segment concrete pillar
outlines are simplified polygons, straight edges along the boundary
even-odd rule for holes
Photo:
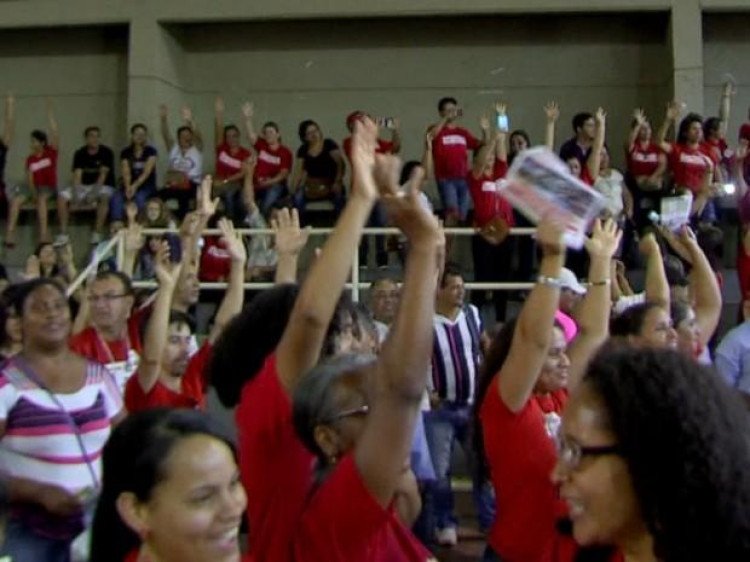
[[[693,111],[702,112],[704,107],[703,90],[704,77],[703,70],[703,48],[702,17],[700,0],[680,0],[673,3],[670,25],[670,37],[674,63],[674,97],[686,103],[689,109]]]

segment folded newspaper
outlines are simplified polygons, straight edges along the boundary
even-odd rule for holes
[[[567,246],[577,249],[582,247],[586,233],[592,220],[599,215],[606,205],[604,198],[596,191],[571,174],[567,165],[546,147],[535,147],[519,154],[515,159],[505,179],[498,180],[497,185],[499,190],[505,198],[531,221],[536,224],[544,216],[550,214],[561,217],[566,225],[565,242]]]

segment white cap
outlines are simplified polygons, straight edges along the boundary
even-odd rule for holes
[[[561,289],[568,289],[579,295],[585,295],[587,291],[586,287],[581,284],[574,273],[569,268],[562,268],[559,276],[560,286]]]

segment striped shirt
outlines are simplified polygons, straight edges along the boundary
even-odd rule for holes
[[[476,374],[480,359],[480,343],[479,339],[482,329],[478,309],[471,304],[461,309],[455,321],[436,313],[433,320],[434,338],[432,360],[432,371],[427,388],[438,395],[441,399],[463,405],[473,403]],[[471,313],[471,319],[466,315]]]
[[[5,422],[5,433],[0,439],[0,473],[13,477],[19,477],[64,488],[73,494],[98,487],[101,477],[101,453],[110,433],[112,419],[123,410],[123,404],[117,383],[112,375],[100,364],[88,362],[85,384],[76,392],[51,396],[48,391],[36,384],[19,359],[12,358],[0,368],[0,420]],[[15,506],[14,512],[22,518],[34,520],[35,528],[44,527],[50,536],[65,532],[73,522],[56,520],[51,517],[41,517],[39,506]]]

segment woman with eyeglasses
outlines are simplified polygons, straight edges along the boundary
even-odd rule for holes
[[[575,388],[587,361],[607,337],[610,303],[610,260],[618,246],[621,234],[612,220],[594,223],[592,236],[585,243],[590,259],[589,286],[578,317],[578,334],[568,350],[563,330],[554,320],[558,304],[561,284],[559,277],[564,264],[563,225],[551,219],[544,219],[538,226],[537,239],[542,249],[540,275],[518,318],[507,323],[495,339],[483,365],[477,392],[475,419],[477,458],[483,459],[480,476],[491,479],[495,491],[497,516],[489,535],[485,561],[537,562],[558,559],[574,546],[561,540],[556,531],[556,520],[565,513],[549,476],[556,462],[555,440],[569,388]]]
[[[295,428],[302,441],[317,460],[316,477],[297,531],[294,553],[296,562],[425,562],[432,559],[431,554],[408,530],[420,511],[416,479],[410,469],[410,449],[424,391],[432,344],[432,317],[438,273],[438,252],[443,240],[436,218],[421,206],[417,193],[413,189],[407,196],[383,199],[394,221],[406,234],[410,244],[402,293],[403,297],[395,322],[377,358],[366,354],[347,354],[325,361],[304,375],[294,394],[293,417]]]
[[[302,215],[308,202],[319,200],[330,200],[333,204],[337,214],[342,210],[346,195],[344,190],[343,179],[346,167],[342,152],[336,142],[328,138],[324,138],[319,125],[315,121],[307,119],[301,122],[298,129],[299,138],[302,144],[297,151],[297,158],[294,169],[292,184],[292,191],[295,206]]]
[[[54,279],[38,278],[19,287],[15,296],[15,307],[19,315],[23,341],[22,351],[8,360],[0,370],[0,474],[8,480],[11,508],[5,544],[0,554],[10,556],[14,562],[67,562],[70,558],[71,543],[85,529],[85,518],[93,506],[100,484],[100,454],[112,428],[124,415],[122,400],[115,380],[103,366],[89,361],[69,350],[68,343],[71,327],[70,309],[63,288]]]
[[[553,477],[568,508],[574,538],[582,546],[610,545],[626,562],[704,562],[709,560],[738,562],[750,560],[750,428],[742,403],[714,373],[677,351],[627,347],[613,343],[600,351],[590,364],[579,387],[571,395],[564,414],[560,434],[559,456]],[[610,553],[601,550],[602,560]]]

